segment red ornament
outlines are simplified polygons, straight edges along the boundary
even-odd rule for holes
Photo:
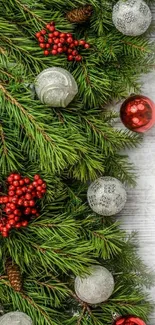
[[[123,123],[127,128],[133,131],[138,132],[144,132],[150,129],[155,123],[155,105],[153,101],[147,97],[140,95],[134,95],[125,100],[121,107],[120,112],[120,116]]]
[[[118,318],[115,320],[113,325],[146,325],[146,324],[143,320],[136,316],[132,316],[126,315],[128,316],[122,316]]]

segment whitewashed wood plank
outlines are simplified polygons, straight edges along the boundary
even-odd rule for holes
[[[143,144],[137,149],[132,150],[127,152],[131,160],[137,168],[138,177],[137,182],[136,188],[127,190],[128,194],[128,198],[127,203],[125,207],[119,216],[119,220],[121,220],[122,228],[127,230],[128,232],[137,231],[138,233],[139,249],[139,253],[142,258],[148,267],[155,273],[155,127],[154,127],[146,133],[145,132]],[[155,71],[142,77],[143,82],[142,93],[143,94],[151,98],[155,103]],[[149,291],[151,299],[155,302],[155,286]],[[155,311],[151,316],[149,325],[155,325]],[[122,124],[119,120],[118,126],[122,128]],[[120,105],[116,108],[119,109]]]
[[[137,182],[136,188],[127,191],[128,193],[128,198],[127,203],[125,207],[119,216],[119,220],[121,220],[122,228],[127,230],[129,232],[134,231],[138,231],[139,249],[139,253],[143,260],[150,269],[155,273],[155,126],[144,135],[144,140],[142,146],[137,149],[133,150],[127,152],[131,160],[137,168],[138,177]],[[142,77],[143,85],[142,90],[142,94],[147,96],[155,102],[155,71],[154,71]],[[155,285],[149,292],[150,296],[153,301],[155,306]],[[149,325],[155,325],[155,309],[150,318]],[[151,8],[153,16],[153,25],[155,28],[155,3]],[[150,35],[151,39],[155,40],[155,30]],[[118,126],[122,128],[122,124],[119,120]],[[119,110],[120,106],[119,104],[115,109]]]

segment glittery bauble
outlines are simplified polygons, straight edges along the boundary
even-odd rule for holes
[[[132,316],[128,315],[126,316],[122,316],[118,318],[115,320],[113,325],[146,325],[146,324],[143,320],[136,316]]]
[[[66,107],[73,99],[77,93],[78,91],[78,87],[76,82],[73,76],[66,70],[62,68],[57,67],[53,67],[44,70],[38,75],[35,81],[35,89],[38,97],[41,101],[42,103],[47,105],[51,107]]]
[[[140,0],[129,0],[125,1],[123,0],[119,0],[113,8],[112,19],[115,26],[119,31],[125,35],[133,36],[137,36],[143,34],[147,30],[151,23],[152,17],[151,11],[150,10],[148,6],[144,1]]]
[[[27,315],[25,313],[16,311],[17,312],[10,312],[6,314],[1,317],[0,318],[0,325],[33,325],[31,318]]]
[[[123,123],[127,128],[133,131],[138,132],[144,132],[151,128],[155,123],[155,105],[153,101],[147,97],[140,95],[136,95],[130,97],[124,101],[121,107],[120,112],[120,116]]]
[[[116,214],[120,212],[123,208],[126,202],[127,196],[125,189],[123,185],[120,181],[115,178],[106,176],[108,177],[103,177],[99,178],[96,180],[89,186],[87,194],[88,201],[90,206],[93,211],[101,215],[106,216],[111,216]]]
[[[114,288],[114,279],[111,273],[105,268],[101,266],[96,265],[92,265],[90,269],[91,274],[84,277],[77,276],[75,280],[75,291],[77,295],[81,300],[90,304],[95,304],[100,303],[105,301],[110,297],[113,292]]]

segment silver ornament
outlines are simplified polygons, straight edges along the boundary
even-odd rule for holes
[[[0,325],[33,325],[31,318],[27,315],[25,313],[16,311],[17,312],[10,312],[6,314],[1,317],[0,318]]]
[[[77,93],[78,91],[78,87],[76,82],[73,76],[66,70],[62,68],[56,67],[51,67],[53,68],[48,68],[42,71],[37,77],[35,81],[35,89],[38,97],[42,103],[47,105],[51,107],[66,107],[73,99]]]
[[[111,216],[116,214],[120,212],[123,208],[126,202],[127,196],[125,189],[123,185],[120,181],[115,178],[107,176],[108,177],[101,177],[96,180],[90,185],[88,189],[87,196],[88,202],[92,210],[97,213],[104,216]]]
[[[113,8],[112,19],[115,26],[119,31],[125,35],[133,36],[137,36],[143,34],[147,30],[151,23],[152,17],[151,11],[150,10],[147,4],[142,0],[119,0]]]
[[[114,279],[111,273],[104,267],[96,265],[92,265],[90,269],[91,274],[84,277],[77,276],[75,280],[75,291],[77,295],[81,300],[90,304],[97,304],[105,301],[110,297],[113,292],[114,288]]]

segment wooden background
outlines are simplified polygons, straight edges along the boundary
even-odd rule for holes
[[[135,165],[137,169],[138,175],[137,185],[135,189],[128,190],[128,200],[126,205],[121,214],[121,218],[119,217],[121,221],[123,228],[130,232],[135,230],[138,231],[139,247],[139,253],[148,267],[155,272],[155,126],[144,135],[144,140],[141,146],[137,149],[129,151],[128,152],[130,159]],[[142,77],[143,86],[142,87],[142,94],[147,96],[155,102],[155,71],[154,71]],[[155,306],[155,285],[149,292]],[[155,325],[155,310],[150,319],[149,325]],[[153,15],[153,24],[155,27],[155,5],[151,8]],[[155,41],[155,30],[151,36]],[[120,122],[118,125],[122,127]]]

